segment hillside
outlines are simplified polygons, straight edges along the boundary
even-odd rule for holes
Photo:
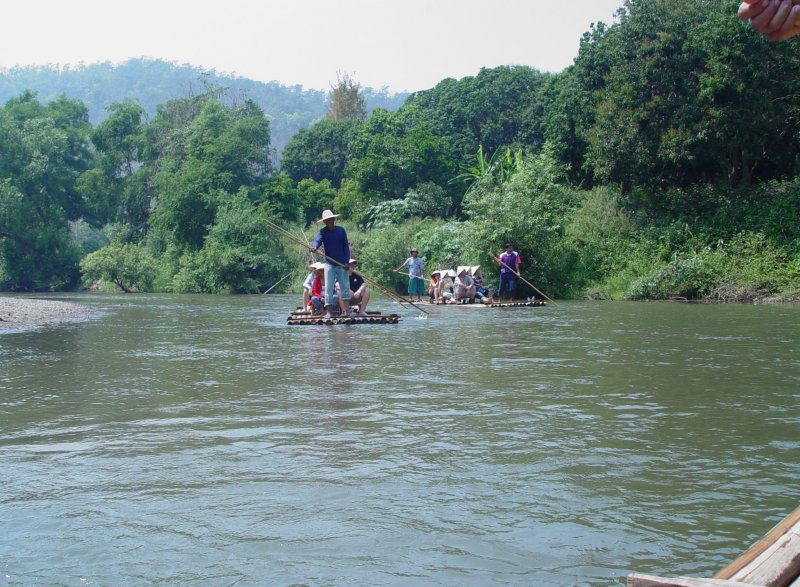
[[[231,102],[242,97],[251,97],[272,119],[271,126],[272,146],[280,154],[284,146],[299,129],[307,127],[325,114],[327,107],[327,92],[316,90],[304,90],[301,85],[287,86],[274,81],[266,83],[207,70],[186,64],[180,65],[159,60],[133,59],[121,64],[101,63],[71,67],[48,66],[20,67],[0,71],[0,105],[27,90],[35,91],[42,102],[47,102],[63,94],[68,98],[82,101],[89,110],[90,120],[94,126],[107,116],[106,108],[111,104],[127,99],[138,101],[152,117],[158,105],[172,99],[183,98],[201,93],[208,87],[221,87],[227,90],[224,101]],[[394,111],[404,103],[408,94],[391,94],[384,90],[364,88],[363,92],[369,112],[376,107]]]

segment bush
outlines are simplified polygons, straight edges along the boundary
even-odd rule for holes
[[[625,297],[631,299],[669,299],[674,298],[699,299],[714,289],[722,274],[721,267],[725,261],[713,253],[699,255],[686,258],[675,255],[671,261],[640,277],[632,283]]]
[[[156,259],[144,248],[131,243],[114,243],[87,255],[80,264],[84,284],[90,286],[99,282],[102,288],[104,283],[113,285],[125,292],[142,291],[151,291],[156,271]]]

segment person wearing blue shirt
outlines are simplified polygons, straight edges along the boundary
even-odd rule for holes
[[[350,258],[350,250],[349,243],[345,229],[335,225],[335,220],[339,215],[333,214],[331,210],[324,210],[321,219],[316,223],[323,223],[324,227],[320,229],[310,249],[312,253],[316,253],[321,245],[324,249],[325,258],[324,265],[326,312],[324,317],[329,317],[332,306],[327,300],[334,300],[335,283],[339,283],[340,294],[338,300],[342,316],[352,316],[349,306],[350,292],[348,266]]]
[[[411,256],[404,261],[395,271],[400,273],[400,269],[407,267],[409,276],[408,293],[411,300],[416,295],[417,301],[421,301],[421,297],[425,290],[425,282],[423,276],[423,260],[418,257],[418,251],[415,247],[410,250]]]

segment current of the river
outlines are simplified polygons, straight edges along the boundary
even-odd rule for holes
[[[543,308],[495,309],[430,308],[430,319],[379,298],[374,309],[401,313],[400,325],[312,327],[285,325],[297,296],[242,296],[80,295],[54,297],[94,306],[100,312],[88,321],[35,330],[0,333],[0,585],[231,585],[620,586],[629,572],[710,577],[800,503],[800,307],[691,305],[675,303],[562,303]]]

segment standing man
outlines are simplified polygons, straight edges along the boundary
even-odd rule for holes
[[[324,227],[320,229],[310,249],[312,253],[316,253],[320,246],[324,247],[325,260],[324,265],[325,295],[325,313],[324,317],[329,318],[335,291],[335,283],[339,282],[340,294],[338,301],[342,316],[352,316],[349,306],[350,291],[349,284],[348,265],[350,258],[350,250],[349,243],[345,229],[339,226],[335,226],[335,220],[338,216],[330,210],[324,210],[321,219],[316,223],[323,223]]]
[[[504,247],[505,251],[498,257],[493,257],[500,267],[500,280],[498,292],[498,296],[501,300],[507,290],[511,301],[512,303],[517,280],[520,276],[520,272],[519,267],[521,263],[521,258],[519,253],[515,252],[512,243],[505,243]]]
[[[409,297],[413,300],[413,296],[417,295],[417,301],[422,301],[421,297],[425,290],[425,283],[423,277],[423,263],[422,259],[418,257],[418,249],[412,248],[410,252],[411,256],[404,261],[405,262],[394,271],[398,272],[402,267],[407,267],[409,275],[408,292]]]

